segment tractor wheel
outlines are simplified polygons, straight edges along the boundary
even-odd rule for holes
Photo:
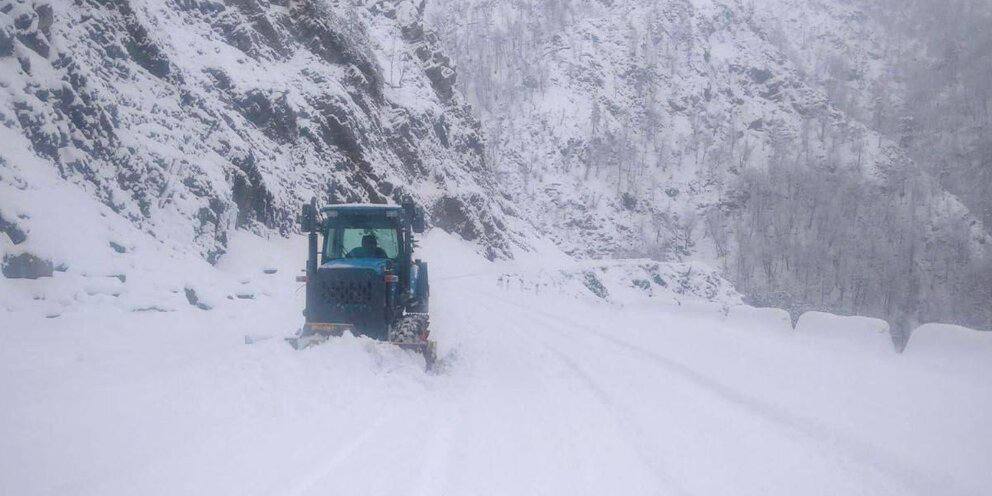
[[[429,318],[427,314],[407,314],[398,319],[390,326],[388,340],[394,343],[424,343],[429,332]]]

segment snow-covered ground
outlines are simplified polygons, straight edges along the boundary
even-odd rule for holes
[[[61,307],[58,318],[46,318],[52,302],[31,299],[71,280],[5,281],[0,287],[5,299],[19,302],[0,310],[0,494],[288,494],[570,495],[639,494],[707,495],[986,494],[992,489],[992,385],[992,335],[929,326],[898,356],[879,338],[878,322],[813,314],[805,315],[794,334],[782,312],[679,298],[648,297],[614,287],[608,300],[537,285],[513,283],[563,260],[489,263],[449,236],[434,232],[423,241],[423,257],[431,262],[433,327],[444,366],[427,374],[419,357],[365,339],[347,338],[298,353],[281,341],[301,323],[302,292],[293,279],[302,266],[303,239],[265,241],[239,232],[217,269],[174,266],[173,271],[215,271],[188,275],[213,310],[182,306],[137,313],[110,294]],[[121,286],[144,284],[139,277],[129,277]]]

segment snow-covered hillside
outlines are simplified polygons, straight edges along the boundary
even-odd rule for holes
[[[132,0],[65,2],[15,0],[0,2],[0,193],[0,226],[15,246],[4,244],[6,272],[32,269],[33,259],[9,260],[26,252],[54,265],[82,272],[72,248],[59,243],[36,246],[35,238],[84,238],[100,234],[122,218],[156,242],[180,247],[214,264],[224,252],[233,228],[290,233],[301,204],[311,198],[380,201],[410,194],[426,206],[435,224],[476,242],[492,257],[508,256],[514,229],[506,224],[477,123],[452,87],[455,77],[435,38],[424,33],[416,2],[401,0],[366,3],[313,0],[286,1]],[[100,215],[82,223],[80,217],[60,217],[53,205],[81,190],[98,204],[86,209]],[[96,232],[73,232],[82,225]],[[111,239],[101,239],[109,253]]]
[[[633,0],[606,3],[586,1],[500,3],[483,0],[471,2],[435,2],[431,14],[455,58],[469,99],[479,107],[503,181],[513,181],[515,197],[550,235],[576,254],[606,257],[619,254],[704,257],[715,262],[726,256],[733,236],[705,226],[708,221],[727,227],[725,215],[744,206],[740,175],[748,168],[766,169],[787,139],[810,133],[808,120],[815,119],[819,139],[806,139],[805,155],[824,159],[829,153],[872,178],[887,170],[906,166],[898,149],[832,107],[827,98],[781,50],[761,24],[758,10],[737,2],[689,1],[660,2]]]
[[[0,494],[216,494],[505,494],[981,495],[990,487],[989,372],[992,335],[935,328],[899,356],[878,332],[878,322],[813,314],[803,317],[795,334],[783,312],[735,305],[732,298],[705,298],[657,290],[652,298],[620,278],[600,277],[609,300],[559,287],[518,284],[505,275],[538,281],[540,269],[573,270],[568,258],[551,254],[494,264],[478,256],[473,246],[437,230],[425,238],[420,255],[433,262],[433,321],[443,369],[426,375],[420,357],[366,339],[344,338],[298,353],[281,340],[298,325],[302,294],[291,281],[302,261],[304,238],[266,240],[242,233],[231,238],[228,253],[216,267],[173,266],[174,270],[208,272],[219,285],[231,283],[253,299],[218,299],[209,312],[188,305],[173,312],[134,312],[110,296],[48,320],[32,306],[3,314],[0,353]],[[23,288],[46,289],[42,281],[17,281]]]
[[[951,320],[977,326],[992,326],[992,293],[986,290],[992,276],[992,235],[974,214],[943,186],[928,164],[915,163],[898,136],[878,122],[902,102],[899,84],[886,85],[896,61],[890,40],[867,2],[778,0],[765,2],[702,0],[601,2],[589,0],[513,2],[437,0],[428,12],[461,73],[460,85],[480,113],[497,169],[520,211],[570,254],[598,258],[643,256],[664,260],[702,259],[721,269],[752,301],[791,308],[797,314],[811,307],[909,322]],[[886,274],[865,284],[857,279],[863,273]]]

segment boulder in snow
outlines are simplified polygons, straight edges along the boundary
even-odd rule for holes
[[[201,300],[196,290],[190,287],[186,287],[184,290],[186,298],[190,305],[194,306],[202,310],[206,310],[207,311],[212,310],[213,306]]]
[[[30,253],[25,252],[17,255],[4,255],[0,268],[4,277],[11,279],[35,279],[52,276],[54,271],[54,264],[49,260],[40,258]]]

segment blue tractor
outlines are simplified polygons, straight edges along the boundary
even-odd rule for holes
[[[304,206],[300,219],[302,230],[308,233],[309,241],[306,275],[300,278],[306,285],[305,325],[297,334],[288,340],[295,348],[302,349],[348,332],[395,344],[422,354],[429,369],[435,361],[435,343],[429,339],[429,288],[427,263],[414,258],[415,241],[413,235],[425,232],[424,212],[408,198],[399,205],[373,204],[337,204],[318,210],[315,200]]]

